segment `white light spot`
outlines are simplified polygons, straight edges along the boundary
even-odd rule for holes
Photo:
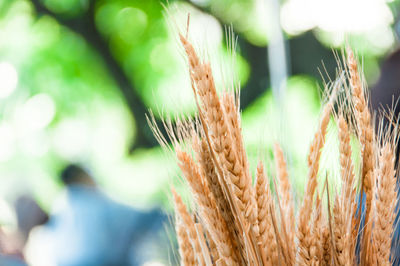
[[[283,29],[290,34],[298,34],[314,27],[318,27],[323,30],[329,32],[366,33],[377,28],[388,27],[393,21],[393,16],[388,6],[384,1],[378,0],[292,0],[285,2],[281,10],[281,20]]]
[[[0,125],[0,161],[4,162],[8,160],[12,157],[15,152],[15,138],[13,129],[9,124],[5,123],[1,124]]]
[[[1,62],[0,65],[0,100],[1,98],[5,98],[8,96],[16,89],[18,81],[18,74],[14,66],[11,64],[7,62]]]
[[[162,263],[157,261],[150,261],[146,262],[142,265],[145,266],[162,266],[166,265]]]
[[[213,51],[220,47],[222,43],[223,37],[223,33],[222,28],[219,22],[212,16],[199,11],[196,9],[192,8],[192,6],[178,2],[175,4],[171,4],[171,15],[173,16],[173,20],[179,25],[186,25],[187,21],[187,16],[190,12],[190,23],[189,38],[191,42],[195,44],[196,47],[203,47],[207,51]]]
[[[54,146],[57,153],[61,156],[66,159],[73,160],[86,155],[84,154],[88,151],[89,135],[89,130],[88,126],[83,120],[63,120],[57,127],[54,134]]]
[[[38,94],[29,99],[23,106],[21,111],[22,111],[18,118],[21,123],[25,124],[28,129],[35,130],[39,130],[44,128],[53,120],[55,113],[55,106],[54,102],[51,97],[46,94],[42,93],[43,94]]]
[[[43,156],[48,152],[49,146],[47,135],[42,131],[37,131],[39,132],[34,132],[26,135],[22,137],[19,141],[20,146],[27,155],[41,157],[39,156]]]

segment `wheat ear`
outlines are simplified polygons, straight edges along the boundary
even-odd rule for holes
[[[187,231],[186,231],[194,252],[194,257],[196,258],[198,265],[205,265],[205,264],[199,239],[198,239],[194,221],[193,220],[193,219],[190,215],[180,196],[178,195],[174,189],[172,189],[172,194],[173,194],[175,210]]]
[[[311,246],[311,234],[309,234],[310,228],[309,221],[312,211],[314,193],[317,186],[317,177],[319,166],[319,161],[321,153],[321,150],[325,141],[326,131],[329,121],[332,103],[328,102],[324,107],[321,118],[319,127],[310,146],[310,151],[308,157],[308,164],[309,168],[307,185],[303,201],[299,213],[297,233],[298,245],[296,260],[297,264],[304,265],[308,265],[311,260],[310,248]]]
[[[207,245],[204,235],[204,231],[202,225],[199,223],[195,223],[195,228],[197,236],[197,238],[200,244],[202,255],[204,262],[206,266],[212,266],[212,260],[209,248]]]
[[[244,179],[246,184],[246,188],[247,192],[243,192],[249,197],[249,201],[251,201],[251,206],[258,206],[255,202],[255,192],[252,186],[252,178],[250,172],[249,165],[244,145],[241,131],[241,127],[240,114],[238,110],[238,105],[236,102],[234,92],[227,92],[225,91],[222,98],[222,105],[224,109],[225,113],[232,139],[234,148],[237,154],[238,160],[242,167],[242,171],[244,175]],[[256,236],[259,234],[258,229],[257,219],[252,221],[252,226]],[[245,212],[250,212],[247,208]],[[250,215],[254,215],[254,213],[249,213]]]
[[[235,230],[236,228],[238,233],[236,234],[237,240],[237,244],[241,247],[237,250],[240,252],[240,260],[244,263],[251,263],[255,265],[262,265],[262,260],[261,255],[255,238],[250,231],[248,223],[246,223],[238,205],[239,205],[238,199],[233,195],[235,195],[233,191],[234,187],[228,178],[226,178],[226,172],[220,164],[217,158],[216,152],[212,149],[211,144],[211,140],[210,136],[209,131],[205,123],[205,119],[202,113],[200,111],[199,116],[201,124],[213,162],[214,162],[215,169],[218,174],[220,184],[225,197],[230,206],[230,210],[234,219]],[[196,98],[196,105],[199,106],[198,100]],[[218,260],[217,263],[221,264]]]
[[[326,224],[323,228],[322,233],[322,260],[321,265],[323,266],[327,266],[331,265],[332,261],[332,257],[331,238],[329,228]]]
[[[362,188],[361,193],[365,192],[366,195],[365,228],[363,232],[361,263],[366,264],[366,254],[370,241],[371,228],[372,224],[369,221],[373,194],[374,178],[374,134],[372,125],[371,114],[368,108],[367,100],[366,99],[362,82],[359,74],[356,60],[352,51],[349,48],[347,52],[348,65],[350,76],[350,82],[352,89],[352,94],[355,110],[355,115],[357,123],[359,139],[362,146],[362,176],[361,174],[362,182]]]
[[[219,252],[217,246],[214,241],[209,231],[207,230],[205,230],[206,237],[208,245],[212,259],[213,262],[215,262],[219,260],[220,259],[219,254]],[[222,258],[221,260],[223,260]]]
[[[291,186],[287,169],[286,161],[284,157],[283,152],[279,144],[275,142],[274,149],[274,154],[276,166],[276,170],[277,178],[279,182],[278,188],[278,195],[280,195],[280,201],[283,214],[285,220],[286,230],[288,238],[288,242],[290,257],[295,258],[295,244],[294,240],[295,236],[295,226],[294,205]]]
[[[336,196],[334,204],[333,214],[334,218],[334,228],[335,250],[339,265],[346,265],[354,262],[354,257],[353,253],[356,240],[353,235],[353,227],[355,227],[354,221],[356,217],[352,217],[353,211],[356,207],[355,202],[354,173],[351,157],[350,137],[348,127],[343,115],[340,114],[338,119],[339,137],[340,169],[342,181],[342,185],[341,194]]]
[[[225,178],[229,178],[229,182],[233,185],[232,192],[238,209],[244,218],[238,226],[242,227],[248,236],[251,243],[256,243],[255,238],[256,240],[258,232],[257,217],[257,206],[254,195],[254,189],[252,186],[251,181],[247,176],[241,163],[237,152],[234,148],[231,132],[228,131],[230,127],[218,96],[215,86],[210,65],[201,63],[197,56],[193,47],[181,34],[180,39],[188,57],[189,63],[190,74],[195,94],[200,98],[203,108],[199,105],[199,112],[204,114],[204,122],[210,130],[209,132],[212,149],[215,151],[217,159],[219,160],[225,174]],[[251,244],[253,257],[260,258],[258,248]]]
[[[241,132],[241,127],[240,114],[236,102],[234,93],[225,91],[222,98],[222,104],[226,114],[227,120],[230,126],[233,141],[236,149],[238,153],[239,158],[244,168],[248,167],[246,152],[244,147],[243,140]]]
[[[315,203],[315,207],[313,211],[312,223],[312,227],[310,231],[311,238],[310,245],[310,265],[317,265],[321,263],[322,259],[322,239],[321,235],[323,219],[322,221],[322,209],[321,200],[318,194],[317,193]]]
[[[221,258],[225,261],[227,265],[235,265],[237,264],[232,247],[231,240],[225,222],[217,210],[215,202],[210,193],[208,186],[204,184],[204,178],[198,168],[192,157],[178,148],[175,148],[179,166],[189,184],[201,214],[201,217],[204,221],[204,223],[216,244]]]
[[[204,172],[208,186],[212,195],[215,200],[218,210],[224,220],[230,235],[231,240],[236,256],[238,257],[240,253],[238,245],[239,241],[238,236],[238,229],[236,228],[235,219],[230,209],[229,203],[225,197],[222,189],[222,185],[220,184],[218,175],[215,168],[212,157],[210,153],[209,148],[205,139],[204,138],[199,141],[194,140],[193,145],[194,149],[197,155],[197,159],[201,167]]]
[[[341,114],[338,119],[339,135],[339,146],[341,174],[342,182],[342,187],[345,201],[353,203],[355,200],[355,194],[354,181],[355,183],[354,174],[354,169],[351,157],[350,133],[346,122],[343,116]],[[351,204],[348,204],[349,208],[352,208]]]
[[[184,266],[190,266],[194,265],[196,260],[195,256],[194,251],[189,240],[188,233],[187,235],[186,227],[182,220],[179,216],[177,209],[176,212],[176,218],[175,225],[177,236],[179,248],[179,252],[181,260],[181,265]]]
[[[363,160],[362,165],[362,183],[364,191],[367,195],[367,204],[371,204],[372,194],[372,172],[374,167],[373,156],[374,151],[373,144],[373,132],[371,116],[368,106],[364,90],[358,70],[357,62],[352,51],[348,49],[348,64],[350,75],[350,82],[352,89],[352,96],[354,104],[355,115],[357,123],[359,138],[362,148],[362,156]],[[371,206],[367,206],[367,209]]]
[[[350,247],[351,247],[349,243],[351,231],[346,228],[351,229],[348,225],[347,221],[351,222],[351,219],[346,219],[346,214],[344,211],[344,207],[337,194],[335,200],[333,210],[333,220],[334,224],[333,231],[333,236],[335,244],[335,256],[337,259],[337,263],[339,266],[346,265],[350,265],[352,261],[350,257]]]
[[[269,265],[276,265],[278,262],[278,252],[276,240],[271,218],[270,209],[269,207],[272,203],[272,199],[271,192],[265,175],[263,163],[260,161],[257,166],[256,183],[256,192],[258,211],[258,216],[259,228],[260,232],[258,241],[266,264]]]
[[[374,218],[374,229],[372,239],[374,244],[373,255],[373,263],[380,265],[391,265],[389,258],[391,246],[391,240],[393,229],[394,216],[396,204],[397,194],[396,189],[395,164],[394,160],[395,160],[393,149],[387,142],[382,148],[380,152],[379,163],[379,170],[376,193],[376,208]]]

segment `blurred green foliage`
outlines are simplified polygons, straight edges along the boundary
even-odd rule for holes
[[[134,113],[135,106],[130,103],[121,87],[121,78],[128,80],[127,89],[136,92],[140,103],[153,110],[156,116],[174,116],[184,113],[193,115],[195,108],[182,50],[177,43],[177,28],[185,31],[187,12],[191,13],[190,34],[200,52],[211,60],[219,87],[230,85],[232,73],[236,73],[242,87],[246,87],[247,81],[254,77],[255,70],[245,47],[267,48],[270,33],[265,14],[271,8],[262,1],[225,0],[207,1],[170,1],[167,13],[159,1],[125,0],[34,0],[0,0],[0,64],[4,63],[0,91],[0,196],[11,201],[20,193],[30,191],[47,210],[61,188],[57,173],[67,162],[79,162],[90,168],[97,180],[110,195],[126,203],[144,206],[167,203],[169,184],[182,185],[172,155],[158,147],[131,148],[143,126],[138,118],[144,113]],[[322,84],[320,79],[307,73],[296,73],[287,82],[285,102],[283,108],[276,105],[267,80],[261,77],[258,83],[264,93],[254,96],[255,100],[243,110],[243,131],[253,170],[259,157],[271,159],[273,141],[281,141],[288,156],[291,176],[298,191],[302,191],[306,169],[305,161],[309,143],[317,123],[319,104],[318,88]],[[310,29],[322,49],[341,48],[349,42],[362,55],[367,80],[373,82],[378,78],[378,62],[395,44],[393,29],[396,1],[392,1],[389,6],[383,3],[381,16],[388,16],[386,10],[392,10],[391,17],[380,22],[378,26],[357,31],[353,29],[328,28],[322,23],[306,24],[307,17],[298,10],[297,21],[287,19],[300,0],[282,2],[280,15],[287,44]],[[223,26],[231,24],[240,38],[236,57],[228,50]],[[246,88],[246,93],[254,93],[254,88]],[[116,64],[111,67],[109,61],[115,60]],[[266,57],[257,59],[266,62]],[[233,59],[237,64],[232,68]],[[12,79],[14,71],[18,75]],[[86,27],[93,24],[93,29]]]

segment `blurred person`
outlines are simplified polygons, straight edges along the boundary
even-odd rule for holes
[[[49,218],[46,212],[41,208],[33,197],[29,195],[23,195],[18,197],[14,204],[15,212],[16,213],[18,230],[22,243],[22,245],[25,245],[28,238],[29,234],[34,227],[45,224]]]
[[[69,165],[61,172],[61,179],[66,187],[65,192],[56,203],[55,208],[47,224],[33,231],[31,235],[26,252],[28,262],[33,265],[82,266],[140,265],[146,259],[135,251],[141,244],[146,232],[158,231],[164,220],[164,216],[161,211],[141,212],[130,207],[115,202],[101,192],[92,178],[84,169],[76,165]]]

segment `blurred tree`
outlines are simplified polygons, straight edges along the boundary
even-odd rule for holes
[[[269,1],[255,0],[206,0],[188,1],[130,0],[0,0],[0,74],[4,72],[13,89],[0,89],[0,154],[0,161],[8,161],[7,166],[0,165],[0,170],[6,176],[25,175],[13,173],[23,160],[27,171],[36,178],[31,178],[37,191],[56,191],[53,176],[65,161],[79,161],[92,166],[107,189],[129,198],[152,192],[160,202],[163,187],[167,182],[168,173],[162,173],[154,164],[167,164],[145,118],[148,109],[154,110],[158,125],[163,117],[194,113],[194,105],[188,84],[184,60],[176,41],[176,34],[171,28],[185,28],[187,12],[191,13],[190,31],[201,50],[216,50],[216,56],[210,56],[210,60],[220,57],[222,62],[231,62],[223,28],[232,25],[237,38],[237,70],[241,83],[241,107],[244,111],[257,103],[259,98],[265,97],[270,82],[268,60],[269,22],[267,18]],[[330,11],[319,5],[312,6],[314,14],[306,10],[301,0],[288,0],[281,3],[281,22],[285,37],[289,75],[311,76],[314,83],[321,84],[318,68],[323,60],[329,76],[334,77],[336,64],[330,48],[340,49],[345,44],[346,24],[351,29],[347,41],[356,46],[364,60],[367,79],[375,80],[379,60],[390,48],[392,43],[390,15],[385,4],[363,5],[362,10],[374,17],[377,27],[327,21]],[[257,110],[246,116],[245,120],[264,116],[263,104]],[[211,48],[196,40],[209,39]],[[162,4],[172,7],[169,12],[165,12]],[[361,11],[357,13],[357,19],[365,19]],[[344,13],[346,21],[354,18]],[[374,38],[363,34],[364,30]],[[310,86],[310,90],[316,90],[316,86]],[[140,188],[131,188],[140,183]],[[253,148],[257,154],[257,144]]]
[[[85,40],[101,57],[107,67],[109,72],[116,82],[121,92],[124,97],[129,108],[138,125],[140,125],[137,129],[136,138],[134,143],[132,149],[138,146],[149,147],[156,145],[146,121],[145,114],[148,109],[138,95],[138,91],[134,86],[134,81],[128,79],[121,66],[112,54],[107,42],[98,29],[95,22],[96,1],[87,1],[88,5],[83,12],[76,12],[79,14],[73,17],[64,15],[62,8],[59,15],[44,4],[47,3],[39,0],[32,0],[32,1],[39,16],[44,15],[50,15],[57,19],[57,21],[71,30],[81,35]]]
[[[140,16],[147,16],[140,13],[127,9],[131,6],[145,7],[150,19],[156,19],[161,17],[162,7],[158,1],[150,1],[144,5],[133,1],[114,1],[113,6],[103,1],[86,1],[77,7],[79,1],[65,1],[71,3],[57,6],[56,1],[48,1],[32,0],[38,15],[51,15],[60,23],[81,36],[100,55],[112,77],[116,82],[138,126],[136,130],[136,137],[130,151],[137,147],[151,147],[157,144],[147,124],[145,116],[149,107],[143,98],[143,88],[138,88],[142,84],[135,79],[143,79],[143,69],[146,65],[136,59],[133,68],[123,66],[124,62],[120,55],[129,56],[129,54],[124,54],[124,50],[135,50],[135,46],[141,47],[140,53],[147,53],[142,49],[143,42],[138,41],[138,31],[135,27],[140,28]],[[264,45],[259,46],[252,43],[240,32],[236,32],[238,36],[240,51],[248,63],[251,70],[249,80],[244,86],[240,106],[244,109],[262,94],[269,83],[267,51]],[[312,56],[294,52],[291,59],[294,69],[293,74],[300,73],[311,73],[315,76],[319,75],[315,70],[317,64],[310,64],[308,59],[321,58],[314,55],[324,53],[328,63],[329,74],[333,73],[334,60],[326,56],[328,50],[320,45],[314,47]],[[229,21],[223,23],[223,19],[218,17],[219,12],[212,13],[209,8],[187,1],[203,12],[212,14],[227,29]],[[111,35],[112,31],[118,31],[118,27],[125,29],[116,41]],[[309,41],[302,44],[289,46],[299,50],[310,51],[301,47],[309,47]],[[119,16],[119,22],[112,22],[112,16]],[[302,63],[303,70],[297,66]],[[113,23],[122,25],[111,26]],[[154,14],[148,14],[150,10]],[[160,120],[156,120],[160,126]],[[103,15],[108,15],[107,19]],[[225,21],[228,16],[224,16]],[[113,11],[108,9],[117,9]],[[141,58],[145,56],[136,56]]]

